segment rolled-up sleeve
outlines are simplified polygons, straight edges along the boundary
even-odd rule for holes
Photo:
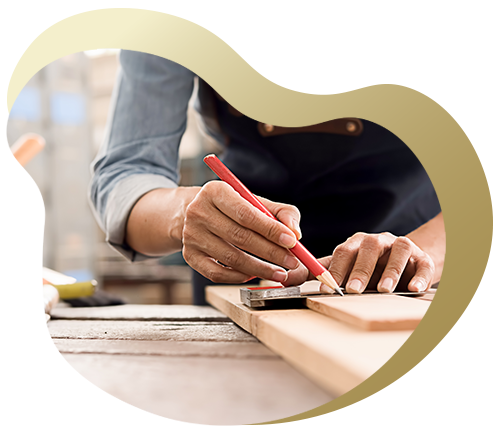
[[[105,138],[98,154],[91,167],[91,181],[89,193],[92,208],[100,226],[106,234],[106,241],[130,260],[140,260],[148,257],[134,251],[125,243],[125,229],[129,214],[136,202],[146,193],[156,188],[173,188],[178,186],[179,176],[178,150],[180,141],[186,127],[187,107],[193,88],[194,74],[185,68],[164,58],[138,52],[122,51],[120,55],[120,66],[113,94]]]

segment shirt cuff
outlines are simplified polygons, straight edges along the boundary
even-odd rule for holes
[[[154,258],[135,251],[125,243],[125,230],[129,215],[133,207],[140,198],[150,191],[160,188],[176,188],[178,184],[164,176],[153,174],[136,174],[127,177],[119,182],[110,193],[106,206],[104,218],[104,223],[106,234],[106,241],[121,254],[131,261],[139,261]]]

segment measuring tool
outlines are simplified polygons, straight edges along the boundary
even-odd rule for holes
[[[240,289],[240,298],[242,303],[251,308],[286,307],[294,307],[302,305],[302,300],[310,296],[322,296],[337,297],[341,296],[327,293],[323,293],[319,291],[302,291],[300,286],[287,287],[277,286],[267,286],[265,287],[248,287]],[[435,289],[429,289],[428,291],[422,292],[407,292],[409,291],[386,293],[381,293],[375,290],[367,290],[362,294],[349,294],[349,296],[362,296],[367,294],[386,295],[396,295],[413,297],[418,296],[422,296],[435,293]]]

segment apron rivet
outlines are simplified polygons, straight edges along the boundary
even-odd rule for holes
[[[264,124],[264,127],[265,131],[270,133],[274,130],[274,126],[270,124]]]
[[[357,127],[355,123],[351,121],[350,121],[346,123],[346,130],[351,133],[356,131]]]

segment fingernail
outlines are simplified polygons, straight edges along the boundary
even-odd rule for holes
[[[288,248],[292,248],[294,247],[296,243],[296,239],[295,237],[288,234],[282,233],[279,239],[279,240],[282,245]]]
[[[299,265],[299,264],[298,260],[294,257],[290,255],[289,255],[285,257],[283,265],[285,268],[292,269],[296,269]]]
[[[416,292],[420,292],[425,290],[426,288],[426,286],[422,281],[418,280],[409,285],[408,288],[410,290]]]
[[[394,283],[392,279],[387,277],[387,278],[384,279],[382,283],[379,284],[378,288],[379,292],[386,293],[391,293],[393,289],[393,283]]]
[[[362,293],[362,284],[360,280],[355,279],[353,280],[352,280],[347,284],[346,289],[348,293]]]
[[[299,224],[297,220],[293,220],[293,228],[295,232],[298,236],[299,241],[302,237],[301,229],[300,228]]]
[[[277,271],[273,273],[272,279],[273,281],[280,282],[280,283],[285,281],[287,278],[288,274],[284,271]]]

